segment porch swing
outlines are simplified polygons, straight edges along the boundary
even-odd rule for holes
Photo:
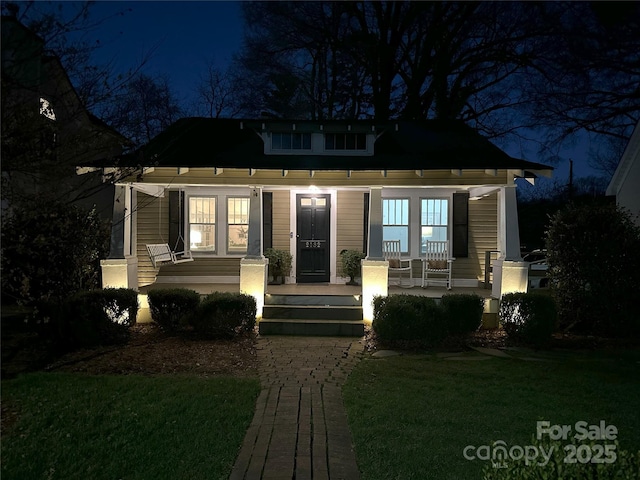
[[[186,244],[182,234],[182,228],[178,228],[178,236],[172,251],[168,243],[152,244],[146,244],[147,250],[154,268],[157,268],[168,263],[176,264],[193,261],[191,250],[175,251],[182,240],[182,245]],[[179,225],[182,225],[182,211],[183,213],[182,195],[179,193],[178,198]],[[160,237],[164,241],[160,226],[162,217],[162,201],[160,201],[158,228]]]

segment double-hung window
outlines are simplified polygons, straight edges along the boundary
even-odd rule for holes
[[[447,229],[448,231],[448,199],[434,198],[424,198],[420,200],[421,208],[421,249],[420,253],[424,255],[426,251],[426,241],[446,241],[448,238]]]
[[[192,251],[216,252],[216,197],[189,197],[189,237],[190,247]]]
[[[227,197],[227,253],[232,254],[247,253],[248,237],[249,209],[249,197]]]
[[[395,199],[389,198],[383,198],[382,203],[383,240],[400,240],[401,253],[405,254],[409,254],[409,198],[403,198]]]

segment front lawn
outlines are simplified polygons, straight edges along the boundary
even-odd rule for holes
[[[257,379],[233,378],[201,378],[193,376],[91,376],[61,373],[35,373],[2,382],[3,425],[2,438],[2,478],[7,479],[224,479],[228,477],[247,428],[253,416],[255,403],[260,387]]]
[[[450,360],[433,355],[410,355],[395,357],[365,359],[354,369],[343,389],[344,399],[354,440],[357,459],[363,479],[480,479],[487,461],[464,459],[463,452],[467,445],[482,446],[501,440],[509,446],[531,444],[538,420],[547,420],[552,425],[575,425],[579,420],[598,425],[601,420],[618,428],[619,449],[635,451],[640,449],[640,352],[636,351],[611,356],[598,354],[556,354],[540,355],[537,361],[491,358],[482,361]]]

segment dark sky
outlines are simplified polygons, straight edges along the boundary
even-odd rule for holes
[[[234,53],[240,50],[242,39],[241,1],[98,1],[92,9],[93,17],[107,20],[90,35],[100,40],[102,47],[98,52],[100,61],[114,60],[116,67],[124,71],[139,63],[146,54],[153,53],[142,69],[146,74],[167,76],[174,91],[183,104],[188,107],[195,99],[194,91],[209,59],[223,70]],[[587,166],[587,142],[568,146],[560,152],[561,161],[556,166],[555,178],[568,178],[569,157],[575,161],[574,170],[577,176],[592,175],[596,173]],[[502,146],[512,156],[534,161],[540,161],[536,156],[536,146],[532,144]],[[122,16],[111,17],[119,12],[125,12]]]

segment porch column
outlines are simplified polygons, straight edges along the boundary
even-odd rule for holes
[[[521,258],[516,195],[515,186],[501,187],[499,194],[498,212],[499,224],[499,248],[501,253],[499,258],[493,262],[493,280],[492,296],[499,298],[506,293],[527,291],[528,277],[528,266]]]
[[[268,260],[262,254],[262,187],[252,187],[250,194],[249,213],[248,236],[247,255],[241,260],[240,267],[240,292],[255,297],[257,308],[257,318],[261,318],[264,302],[264,297],[266,289]]]
[[[134,237],[133,233],[132,216],[135,198],[130,185],[116,185],[114,194],[113,213],[111,230],[110,251],[108,258],[101,261],[102,288],[127,288],[138,289],[137,272],[138,263],[132,238]]]
[[[383,238],[382,219],[382,204],[381,187],[372,187],[370,190],[370,195],[368,235],[368,254],[366,259],[362,260],[362,295],[363,319],[368,322],[372,322],[373,318],[373,300],[375,296],[387,296],[388,292],[388,262],[384,259],[382,247]]]

